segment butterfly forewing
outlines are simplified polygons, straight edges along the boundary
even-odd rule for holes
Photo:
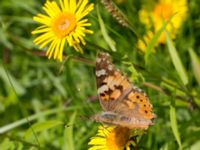
[[[131,84],[125,76],[118,70],[115,67],[112,63],[110,57],[107,53],[98,53],[96,63],[96,72],[97,88],[100,101],[101,104],[104,111],[113,111],[118,104],[126,95],[131,89]]]
[[[109,123],[126,127],[133,128],[148,128],[148,126],[152,124],[151,119],[155,117],[152,111],[152,106],[150,103],[148,98],[144,92],[131,83],[127,77],[125,76],[113,65],[109,54],[100,52],[102,53],[98,53],[96,61],[96,71],[97,89],[99,98],[103,111],[104,111],[102,115],[97,115],[95,120],[102,122]]]

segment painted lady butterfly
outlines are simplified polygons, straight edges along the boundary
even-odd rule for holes
[[[117,69],[115,67],[112,63],[111,59],[108,53],[98,53],[96,61],[96,75],[98,94],[101,106],[102,106],[103,112],[100,114],[95,115],[93,119],[97,121],[97,122],[101,122],[129,128],[130,129],[146,129],[153,124],[151,119],[155,118],[155,116],[152,112],[152,106],[150,103],[148,98],[144,92],[129,81],[129,79],[125,76]]]

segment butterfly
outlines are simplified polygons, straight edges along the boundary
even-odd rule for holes
[[[130,82],[128,78],[119,70],[113,65],[111,58],[109,54],[104,52],[98,52],[96,60],[96,74],[97,90],[99,99],[103,112],[92,117],[98,122],[124,127],[131,129],[148,129],[149,125],[153,125],[152,119],[156,117],[155,116],[152,111],[152,106],[146,94],[140,89]]]

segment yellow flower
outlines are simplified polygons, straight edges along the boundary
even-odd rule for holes
[[[150,4],[150,2],[143,5],[142,9],[139,11],[139,15],[140,21],[146,26],[146,30],[149,32],[153,27],[154,33],[155,33],[162,27],[164,22],[165,22],[172,16],[173,16],[172,20],[168,24],[166,28],[170,35],[172,39],[175,39],[176,35],[178,32],[178,30],[181,26],[186,17],[188,9],[187,4],[187,0],[158,0],[154,5]],[[159,38],[157,42],[158,42],[158,44],[166,42],[165,35],[166,34],[162,33]],[[148,43],[148,42],[152,39],[149,39],[144,41]],[[139,48],[141,49],[142,48],[138,45]],[[148,34],[144,36],[149,36]]]
[[[54,1],[47,1],[42,9],[46,12],[45,16],[44,14],[39,14],[32,19],[38,22],[42,25],[34,30],[31,34],[39,34],[39,35],[34,41],[35,44],[40,46],[39,48],[41,49],[48,45],[49,46],[47,50],[46,54],[49,58],[53,57],[55,59],[62,61],[63,51],[66,42],[67,42],[69,46],[74,47],[76,51],[83,52],[83,51],[80,45],[82,44],[85,45],[85,39],[84,41],[85,33],[94,33],[90,30],[86,29],[86,27],[91,25],[92,24],[88,22],[88,19],[84,19],[85,16],[94,8],[94,4],[88,4],[88,0],[79,0],[78,2],[75,0],[59,0],[59,5]]]
[[[147,45],[151,40],[153,37],[154,36],[152,31],[149,30],[146,35],[143,36],[143,40],[139,39],[137,45],[139,49],[143,52],[145,52],[147,47]]]
[[[89,143],[88,144],[93,146],[88,149],[90,150],[122,150],[125,148],[126,150],[130,150],[130,137],[131,133],[130,129],[122,127],[116,127],[112,126],[112,127],[99,126],[98,129],[98,134],[97,132],[96,136],[92,137]]]

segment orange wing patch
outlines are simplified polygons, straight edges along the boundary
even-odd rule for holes
[[[125,99],[124,102],[126,104],[129,110],[130,109],[135,109],[136,105],[137,104],[132,101],[128,99]]]
[[[112,100],[117,100],[115,99],[119,98],[120,94],[121,96],[121,91],[117,89],[115,89],[110,96],[111,101]]]
[[[145,117],[145,118],[149,118],[150,119],[154,118],[154,115],[152,113],[152,107],[147,97],[143,94],[139,92],[132,92],[128,95],[128,99],[131,99],[129,100],[133,102],[131,103],[136,103],[140,106],[139,108],[139,112],[143,114]]]

